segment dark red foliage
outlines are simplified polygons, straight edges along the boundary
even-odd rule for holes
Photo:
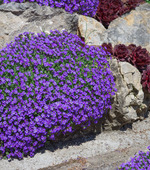
[[[102,46],[104,50],[110,52],[116,59],[120,61],[124,61],[128,62],[134,66],[141,72],[142,78],[141,82],[144,89],[145,87],[148,91],[150,94],[150,54],[146,49],[141,47],[141,46],[136,47],[136,45],[135,44],[131,44],[128,46],[126,46],[122,44],[116,45],[113,50],[111,43],[108,44],[104,43],[103,42]],[[107,50],[104,48],[105,46],[107,49]]]
[[[101,0],[99,3],[95,18],[96,19],[97,19],[103,24],[105,28],[108,28],[109,23],[113,20],[117,18],[120,10],[121,10],[123,3],[119,0]]]
[[[80,39],[85,43],[85,38],[81,36]],[[87,46],[85,45],[87,44],[79,44],[83,47]]]
[[[81,36],[81,40],[85,42],[85,38]]]
[[[112,55],[113,55],[113,51],[112,44],[111,43],[107,44],[108,43],[103,43],[102,45],[103,49],[105,46],[107,50],[105,51],[107,51]]]
[[[130,52],[127,47],[123,44],[116,45],[113,50],[112,45],[111,43],[107,44],[108,43],[103,43],[102,46],[103,48],[106,47],[108,52],[110,52],[112,56],[113,55],[117,60],[122,61],[128,61],[129,59],[128,60]]]
[[[115,57],[121,61],[128,61],[129,53],[129,52],[127,48],[124,44],[120,44],[118,45],[117,45],[114,47],[113,54]]]
[[[130,53],[137,48],[135,44],[130,44],[128,47],[128,49]]]
[[[143,71],[141,83],[142,83],[142,87],[146,89],[144,90],[147,90],[150,94],[150,65],[148,65],[146,70]]]
[[[142,0],[129,0],[124,3],[127,7],[129,10],[136,9],[134,8],[138,6],[143,2],[145,2],[145,0],[144,1]]]
[[[138,68],[141,73],[143,72],[143,69],[144,71],[149,63],[150,65],[150,56],[148,52],[144,47],[142,50],[141,46],[139,46],[135,49],[134,49],[130,55],[130,60],[129,62],[133,65]]]
[[[102,23],[105,28],[107,29],[110,23],[110,22],[124,14],[131,11],[132,9],[136,9],[134,8],[140,5],[138,4],[145,3],[145,0],[121,0],[123,1],[119,0],[99,0],[99,4],[97,9],[96,14],[93,18],[94,18],[98,21]]]
[[[115,46],[113,50],[111,43],[108,44],[104,43],[102,45],[103,48],[106,47],[108,52],[110,52],[114,57],[120,61],[124,61],[128,62],[133,65],[142,73],[143,69],[144,71],[146,67],[149,63],[150,65],[150,55],[146,49],[145,48],[141,48],[141,46],[136,47],[136,45],[135,44],[131,44],[128,46],[123,45],[125,44],[120,44]]]

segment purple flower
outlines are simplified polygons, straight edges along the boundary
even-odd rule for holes
[[[93,100],[96,94],[102,100],[101,109],[104,109],[103,103],[105,103],[105,108],[109,108],[110,103],[106,101],[112,96],[108,95],[105,97],[101,91],[101,86],[103,87],[107,86],[107,89],[103,88],[104,94],[108,91],[113,91],[114,83],[111,75],[107,73],[105,76],[105,81],[102,81],[100,77],[105,74],[102,71],[98,72],[96,68],[94,70],[86,68],[86,74],[80,73],[84,68],[86,62],[90,68],[92,63],[90,61],[95,59],[92,52],[96,53],[97,49],[83,49],[83,50],[76,48],[77,45],[71,45],[71,43],[78,44],[81,40],[76,36],[72,34],[70,35],[65,31],[58,37],[59,31],[51,31],[52,35],[47,36],[43,33],[36,35],[32,34],[29,42],[29,33],[24,33],[25,36],[23,40],[21,39],[21,35],[15,39],[15,44],[12,43],[12,48],[17,50],[15,51],[9,50],[10,46],[9,46],[0,53],[4,52],[9,54],[11,60],[16,59],[20,60],[17,64],[22,64],[21,69],[16,69],[16,73],[12,75],[13,83],[8,85],[10,87],[0,92],[0,102],[5,104],[7,104],[9,116],[6,109],[4,113],[4,107],[0,107],[0,113],[5,117],[1,125],[3,129],[10,129],[4,134],[0,134],[1,141],[5,141],[9,138],[8,148],[14,144],[14,146],[18,151],[11,154],[11,156],[15,155],[21,159],[23,151],[26,154],[34,155],[35,150],[39,147],[42,147],[48,136],[51,140],[55,140],[55,133],[57,136],[62,130],[62,133],[73,132],[73,128],[69,121],[71,121],[76,125],[81,125],[92,117],[96,119],[100,113],[97,107],[100,101],[97,99]],[[103,53],[103,51],[99,50],[96,55],[98,64],[107,63],[106,58],[99,54]],[[7,83],[5,77],[0,77],[0,83],[5,85]],[[24,52],[20,45],[21,41],[26,41]],[[19,52],[31,54],[33,55],[23,55],[15,54]],[[92,56],[88,61],[84,56],[86,54],[87,54]],[[44,54],[47,50],[49,52],[48,57],[43,58]],[[24,69],[22,66],[28,65],[29,61],[32,62],[30,66]],[[83,58],[77,56],[78,52],[83,53]],[[62,62],[64,67],[65,65],[67,70],[62,70]],[[59,46],[56,45],[56,41],[65,43],[59,43]],[[4,72],[10,72],[10,69],[5,70],[3,69]],[[36,49],[36,54],[30,52]],[[59,59],[56,53],[62,56]],[[49,45],[49,40],[51,43],[51,49]],[[41,61],[45,64],[41,66]],[[64,56],[62,50],[64,47]],[[46,40],[43,42],[44,36]],[[105,71],[109,73],[109,69]],[[5,94],[7,98],[3,98]],[[13,123],[13,127],[9,125]],[[19,143],[21,139],[23,142]],[[53,54],[50,57],[49,54]],[[109,86],[110,83],[113,86]],[[47,66],[50,67],[48,70]],[[67,44],[67,49],[65,46]],[[16,49],[16,45],[18,49]],[[80,115],[76,114],[80,113]]]

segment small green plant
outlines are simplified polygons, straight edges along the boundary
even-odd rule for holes
[[[86,30],[85,37],[85,41],[86,43],[86,39],[87,27],[87,21],[86,23]],[[94,30],[90,33],[89,33],[87,37],[93,32],[97,30]]]
[[[146,2],[150,4],[150,0],[145,0]]]
[[[3,0],[0,0],[0,5],[3,4]]]

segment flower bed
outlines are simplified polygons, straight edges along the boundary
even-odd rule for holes
[[[75,45],[78,50],[76,51],[69,46],[69,44],[74,43],[69,41],[69,39],[63,42],[55,32],[54,34],[54,39],[50,39],[50,36],[43,34],[36,36],[31,36],[27,33],[16,38],[14,43],[9,44],[8,46],[0,51],[0,60],[1,66],[0,73],[2,77],[0,79],[0,111],[2,116],[0,118],[0,150],[4,156],[21,158],[29,153],[32,158],[36,149],[42,147],[48,139],[53,140],[60,134],[65,134],[73,132],[80,126],[85,128],[93,122],[96,123],[100,119],[107,109],[111,108],[110,97],[114,95],[113,90],[114,85],[113,78],[109,69],[108,63],[105,57],[107,53],[101,49],[101,51],[97,51],[93,48],[91,48],[92,52],[91,54],[87,45],[82,51],[78,43],[80,40],[76,37],[74,37],[76,41]],[[71,13],[78,11],[79,14],[86,15],[92,17],[95,15],[98,5],[98,1],[88,1],[84,2],[78,1],[74,1],[68,4],[65,0],[60,3],[56,1],[50,3],[46,1],[41,4],[39,0],[35,1],[40,5],[48,5],[65,8],[65,10]],[[135,156],[129,163],[123,163],[119,169],[139,169],[143,168],[148,169],[150,162],[150,152],[148,151],[147,153],[139,152],[139,157]],[[71,79],[76,71],[81,73],[74,81]],[[68,67],[72,74],[65,81]],[[82,58],[71,58],[71,56],[76,56],[77,53]],[[65,51],[57,51],[56,46],[58,46]],[[65,31],[62,36],[70,37]],[[56,60],[48,56],[56,56]],[[85,53],[88,53],[88,57],[84,58]],[[96,91],[101,89],[103,90],[96,94]],[[5,4],[11,1],[4,0]],[[54,43],[50,46],[48,46],[49,42]],[[50,50],[53,46],[56,50]],[[14,60],[18,64],[14,66]],[[95,56],[100,56],[100,58],[95,58]],[[64,64],[60,65],[60,60]],[[86,79],[85,79],[87,75],[90,76]],[[23,1],[15,1],[22,3]],[[69,48],[70,52],[66,52]],[[95,55],[91,55],[94,51]],[[57,57],[59,53],[59,59]],[[52,114],[49,114],[50,110]],[[150,151],[150,146],[148,148]]]

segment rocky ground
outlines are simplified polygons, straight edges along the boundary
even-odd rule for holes
[[[150,144],[150,116],[143,121],[133,123],[132,128],[131,130],[129,127],[126,131],[122,131],[104,132],[102,132],[104,133],[99,135],[99,139],[95,141],[95,143],[99,143],[96,148],[95,149],[95,153],[97,148],[98,151],[100,147],[102,147],[103,153],[90,157],[87,155],[87,158],[80,157],[77,159],[71,159],[67,162],[62,163],[57,165],[44,168],[38,170],[114,170],[122,164],[120,163],[126,162],[137,153],[141,150],[142,151],[148,151],[147,146],[149,146]],[[101,144],[98,142],[101,142],[99,140],[106,140],[106,144],[107,146],[105,151]],[[88,149],[91,149],[92,152],[92,145],[87,145]],[[118,139],[119,143],[119,146],[117,140],[110,140],[113,139]]]
[[[102,132],[104,133],[99,135],[99,139],[102,140],[106,140],[106,143],[109,143],[107,147],[106,146],[106,151],[98,155],[96,155],[92,157],[88,157],[86,154],[87,158],[79,157],[77,158],[79,159],[70,159],[70,160],[57,165],[44,168],[38,170],[114,170],[122,164],[120,163],[127,162],[132,157],[140,151],[140,150],[146,152],[148,151],[147,146],[149,146],[150,144],[150,114],[144,121],[134,122],[131,128],[133,129],[128,128],[126,131],[122,131],[104,132]],[[98,151],[100,147],[103,147],[101,145],[97,145],[97,149],[96,147],[95,150],[96,153],[96,148]],[[119,142],[120,140],[119,146],[117,140],[107,140],[109,139],[118,139]],[[92,150],[92,145],[87,145],[88,148]],[[97,140],[96,139],[95,143],[99,143],[101,141]],[[116,147],[116,149],[113,148]],[[84,149],[83,152],[85,151]],[[103,150],[104,151],[104,147]]]

